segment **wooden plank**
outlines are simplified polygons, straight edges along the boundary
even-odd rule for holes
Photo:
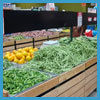
[[[78,91],[82,88],[84,87],[85,83],[85,79],[83,80],[69,89],[63,93],[58,96],[59,97],[69,97]]]
[[[3,52],[6,52],[14,50],[16,48],[13,46],[9,46],[11,47],[7,47],[3,48]]]
[[[57,38],[55,37],[59,38],[59,34],[55,35],[50,35],[49,37],[50,39],[53,38]]]
[[[53,78],[41,84],[26,91],[14,97],[34,97],[39,95],[44,92],[57,85],[59,81],[58,82],[58,77],[54,77],[56,78]]]
[[[12,41],[3,42],[3,46],[15,45],[14,44],[14,40],[10,40]]]
[[[85,84],[86,84],[90,81],[96,77],[97,77],[97,71],[93,72],[92,74],[85,78]]]
[[[95,77],[95,78],[88,82],[85,86],[85,91],[87,91],[93,84],[97,82],[97,77]]]
[[[95,71],[97,70],[97,64],[93,66],[92,67],[85,71],[85,76],[87,77]]]
[[[97,82],[95,82],[92,86],[87,89],[89,90],[85,90],[85,97],[86,97],[94,91],[97,87]]]
[[[87,68],[92,65],[96,63],[97,61],[97,57],[93,57],[93,58],[89,60],[85,63],[85,67]]]
[[[44,41],[38,41],[40,42],[35,42],[35,46],[42,45]]]
[[[9,96],[8,91],[7,91],[3,89],[3,97],[8,97]]]
[[[16,45],[16,48],[19,49],[20,48],[31,47],[33,46],[33,43],[28,43],[26,44]]]
[[[41,47],[41,45],[37,45],[34,47],[39,48]]]
[[[84,93],[79,96],[80,97],[85,97],[85,94]]]
[[[85,70],[85,64],[81,64],[77,66],[70,71],[68,72],[62,73],[59,77],[59,83],[60,83],[70,78],[84,70]]]
[[[47,37],[38,37],[33,39],[36,41],[38,40],[42,40],[46,39],[47,41]]]
[[[59,40],[59,38],[52,39],[52,38],[49,40]]]
[[[82,88],[78,91],[69,97],[80,97],[82,94],[84,97],[84,87]]]
[[[57,88],[58,90],[58,95],[64,92],[73,86],[81,81],[85,78],[85,73],[81,73],[81,74],[77,76],[69,81],[62,85]]]
[[[67,35],[67,33],[63,32],[62,31],[59,35],[59,36],[63,36],[66,37]]]
[[[32,38],[28,39],[17,40],[16,43],[16,44],[28,42],[33,42]]]
[[[55,89],[46,94],[41,97],[57,97],[58,93],[58,91],[59,90]]]

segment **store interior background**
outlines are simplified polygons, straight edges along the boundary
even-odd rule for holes
[[[91,3],[55,3],[55,6],[57,6],[59,11],[62,11],[63,9],[67,11],[81,12],[87,12],[88,8],[92,8],[95,6],[91,6]],[[16,7],[21,7],[23,9],[31,9],[33,7],[37,7],[44,6],[47,4],[45,3],[16,3]]]

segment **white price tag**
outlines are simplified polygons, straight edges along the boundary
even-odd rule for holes
[[[97,17],[95,17],[94,16],[93,21],[97,21]]]
[[[80,12],[78,13],[77,14],[77,26],[80,27],[82,26],[82,13]]]
[[[91,22],[92,21],[92,17],[88,17],[88,22]]]

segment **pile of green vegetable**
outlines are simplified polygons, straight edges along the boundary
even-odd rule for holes
[[[20,40],[25,39],[25,37],[21,35],[16,36],[12,37],[16,40]]]
[[[63,38],[64,42],[62,41],[60,46],[49,46],[41,49],[37,52],[35,54],[34,59],[27,63],[24,67],[27,67],[35,69],[44,71],[53,73],[58,74],[62,73],[63,72],[71,70],[72,68],[81,63],[82,63],[90,58],[91,58],[97,55],[97,41],[86,39],[88,38],[82,37],[78,37],[80,38],[76,38],[70,43],[66,43],[69,42],[69,38],[64,39]],[[63,42],[64,46],[62,44]]]
[[[3,70],[7,69],[13,66],[13,64],[9,61],[7,59],[3,59]]]
[[[90,40],[84,37],[80,37],[78,38],[74,38],[72,42],[69,43],[70,38],[63,38],[59,40],[60,45],[58,47],[57,45],[53,46],[48,46],[41,49],[34,54],[34,59],[33,59],[29,62],[23,66],[23,70],[22,68],[20,69],[16,68],[8,70],[4,70],[3,75],[3,83],[4,89],[9,91],[9,93],[13,95],[14,94],[18,93],[30,87],[35,85],[36,84],[48,79],[50,76],[45,75],[47,74],[43,74],[46,72],[57,74],[59,74],[63,72],[71,70],[71,69],[77,65],[86,61],[90,58],[91,58],[97,55],[97,41],[95,40]],[[43,73],[37,72],[39,71],[43,71],[45,72]],[[5,67],[4,68],[8,67],[4,64]],[[38,71],[34,71],[37,70],[39,70]],[[9,65],[8,63],[7,65]]]
[[[3,87],[6,91],[7,89],[11,95],[13,95],[20,92],[24,91],[24,90],[33,86],[36,84],[37,84],[44,81],[44,80],[48,80],[47,79],[51,77],[46,75],[46,74],[33,70],[21,69],[15,68],[17,69],[8,70],[4,70],[3,75]]]

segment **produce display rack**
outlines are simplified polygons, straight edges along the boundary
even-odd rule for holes
[[[71,33],[63,33],[65,32],[61,33],[57,32],[58,34],[57,35],[53,35],[45,37],[32,38],[28,39],[18,40],[13,40],[5,42],[3,42],[3,55],[5,55],[5,52],[9,52],[10,50],[10,52],[17,49],[27,47],[29,46],[30,48],[30,46],[40,48],[40,47],[43,43],[44,41],[53,40],[57,40],[63,37],[69,37],[69,34]]]
[[[84,63],[77,66],[70,71],[69,72],[65,72],[47,81],[42,83],[39,85],[35,87],[33,87],[23,92],[16,95],[14,96],[17,97],[86,97],[93,91],[97,88],[97,57],[95,57],[90,59]],[[3,90],[3,96],[9,96],[8,91]]]
[[[49,80],[27,90],[15,95],[14,97],[86,97],[93,91],[97,88],[97,57],[94,57],[83,63],[73,68],[71,71],[65,72],[59,75],[54,77]],[[36,30],[54,28],[65,27],[71,27],[71,30],[73,26],[77,26],[77,13],[73,12],[48,12],[42,11],[44,12],[30,11],[4,11],[4,19],[5,19],[4,23],[5,33],[11,33],[21,31],[19,32],[23,31]],[[10,48],[16,49],[21,48],[23,47],[19,45],[21,44],[26,45],[25,42],[27,42],[27,43],[31,41],[31,46],[37,46],[34,44],[42,41],[40,40],[49,40],[46,38],[44,39],[30,39],[18,41],[8,42],[4,43],[3,46],[4,46],[3,50],[4,49],[9,46],[13,46]],[[89,16],[93,17],[95,16],[96,18],[96,14],[88,14],[87,12],[83,18],[83,25],[97,24],[96,23],[96,21],[93,21],[88,23],[88,18]],[[10,96],[9,91],[3,90],[3,96],[8,97]],[[72,42],[72,29],[70,34],[71,40]],[[55,39],[53,38],[51,37],[51,39]],[[20,22],[19,24],[17,23]],[[26,20],[27,18],[27,22]],[[25,25],[26,23],[26,27]],[[17,44],[18,42],[18,46]],[[27,46],[29,46],[28,44]],[[24,20],[26,21],[23,21]],[[7,43],[7,46],[6,44]]]

